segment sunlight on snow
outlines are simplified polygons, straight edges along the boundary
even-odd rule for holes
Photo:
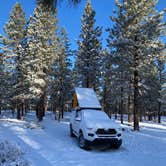
[[[21,136],[17,136],[22,140],[23,140],[23,141],[34,149],[39,150],[41,147],[39,144],[28,137],[24,135],[19,135]]]
[[[144,127],[148,127],[153,128],[166,130],[166,126],[159,124],[149,123],[145,123],[141,122],[140,125]]]

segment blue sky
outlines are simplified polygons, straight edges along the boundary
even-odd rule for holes
[[[68,5],[64,4],[59,5],[58,8],[58,14],[59,26],[61,27],[65,27],[68,33],[72,47],[73,49],[77,48],[76,40],[78,39],[79,34],[81,26],[80,16],[81,17],[82,16],[84,7],[85,7],[86,1],[87,0],[82,0],[82,3],[80,4],[76,7],[72,7]],[[112,12],[115,7],[115,0],[90,0],[92,1],[92,5],[96,12],[96,25],[104,27],[103,28],[103,33],[102,37],[103,41],[103,46],[107,45],[106,44],[105,39],[107,37],[107,33],[105,31],[106,28],[112,26],[109,16],[111,16]],[[20,2],[22,5],[26,14],[27,18],[31,15],[32,15],[36,4],[36,0],[1,0],[0,9],[0,34],[3,34],[3,28],[6,21],[8,20],[10,11],[15,4],[16,2]],[[166,0],[159,0],[157,7],[158,10],[163,10],[161,9],[166,8]]]

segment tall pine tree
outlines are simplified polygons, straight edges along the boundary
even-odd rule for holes
[[[31,96],[36,102],[36,109],[37,119],[42,120],[44,115],[47,108],[47,97],[49,78],[49,74],[51,69],[51,65],[52,65],[57,56],[57,36],[56,32],[57,28],[57,24],[56,11],[54,10],[49,6],[45,6],[41,3],[39,2],[34,12],[34,16],[30,18],[30,20],[27,32],[28,43],[27,46],[27,52],[26,52],[29,56],[29,63],[26,63],[27,73],[27,79],[29,83],[30,87],[29,90],[31,94]]]
[[[101,28],[97,27],[95,27],[95,12],[92,8],[90,0],[88,0],[88,1],[84,10],[84,13],[81,19],[82,25],[80,36],[80,40],[78,42],[78,50],[77,54],[75,67],[76,67],[78,78],[78,82],[82,87],[93,88],[98,91],[101,74],[100,72],[101,64],[101,57],[100,59],[101,54],[101,50],[102,48],[100,40],[101,32],[102,34]]]
[[[2,40],[4,45],[3,49],[3,53],[5,57],[6,74],[7,72],[8,74],[8,83],[7,81],[9,93],[8,99],[12,101],[14,107],[17,108],[17,118],[20,119],[21,117],[20,110],[21,112],[21,107],[23,96],[22,90],[23,88],[23,74],[21,69],[20,64],[22,60],[24,50],[23,47],[23,42],[25,38],[25,27],[26,23],[25,14],[20,3],[16,3],[10,15],[9,21],[6,24],[4,28],[5,35]]]
[[[72,65],[71,60],[72,52],[70,48],[70,45],[68,37],[65,29],[63,28],[62,28],[59,35],[59,39],[58,56],[53,65],[52,66],[51,79],[52,77],[51,86],[51,91],[50,89],[51,97],[51,101],[53,106],[53,110],[55,111],[59,111],[59,121],[61,117],[62,119],[67,102],[71,99],[72,89],[72,84],[71,75]]]
[[[166,71],[165,67],[166,61],[166,57],[165,60],[159,59],[157,61],[156,66],[157,70],[158,86],[158,100],[157,98],[158,104],[158,123],[161,123],[161,119],[162,111],[164,109],[162,109],[166,103]],[[160,53],[165,56],[165,52]]]
[[[4,87],[5,89],[4,82],[4,66],[3,57],[3,53],[0,53],[0,92],[1,90],[0,97],[0,113],[1,115],[2,106],[4,101],[3,97],[4,93]]]
[[[126,71],[130,71],[132,80],[133,90],[133,102],[134,124],[134,130],[139,130],[139,119],[138,115],[139,109],[139,102],[138,104],[139,96],[139,82],[141,81],[141,77],[143,71],[143,67],[152,61],[161,54],[158,54],[164,49],[164,45],[161,42],[159,38],[164,34],[166,28],[164,23],[162,23],[164,12],[159,12],[155,11],[155,7],[157,3],[157,0],[151,0],[147,1],[143,0],[137,1],[139,0],[126,0],[122,1],[116,0],[117,11],[115,11],[116,16],[111,18],[114,23],[114,25],[110,32],[110,37],[109,48],[113,47],[114,50],[116,50],[116,55],[125,58],[125,63],[120,65],[125,65],[125,68],[122,68]]]

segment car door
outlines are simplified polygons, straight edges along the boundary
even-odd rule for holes
[[[78,135],[79,134],[81,119],[81,111],[76,111],[74,119],[73,128],[74,132]]]

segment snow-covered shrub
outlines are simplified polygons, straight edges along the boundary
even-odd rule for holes
[[[16,145],[14,145],[7,141],[0,141],[0,166],[29,166],[29,164],[23,157],[23,153],[20,148]]]

